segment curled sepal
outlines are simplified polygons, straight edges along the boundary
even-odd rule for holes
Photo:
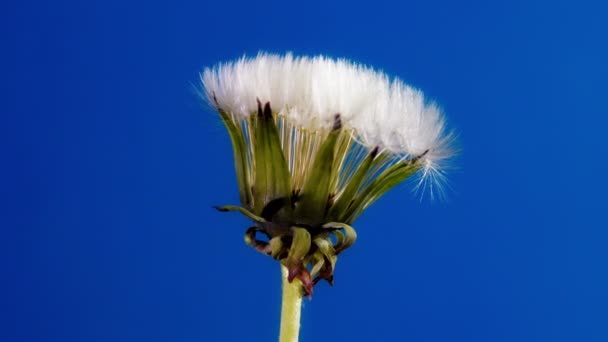
[[[283,242],[282,237],[283,236],[277,236],[273,238],[268,242],[271,253],[270,255],[275,259],[279,259],[282,255],[286,253],[286,247]]]
[[[337,239],[337,244],[334,246],[335,250],[335,254],[337,255],[354,244],[356,240],[357,236],[356,232],[353,227],[347,224],[338,222],[331,222],[323,225],[322,227],[326,229],[337,230],[333,232]],[[339,229],[343,231],[340,234]]]
[[[258,251],[263,254],[267,255],[271,255],[272,253],[271,245],[267,242],[262,240],[258,240],[256,237],[257,233],[260,232],[266,234],[263,229],[255,226],[248,228],[245,234],[244,239],[245,243]]]
[[[336,239],[336,243],[334,245],[334,249],[335,249],[339,246],[343,245],[345,243],[345,239],[346,239],[345,235],[342,231],[338,230],[332,230],[331,233]]]
[[[325,259],[320,251],[317,250],[310,258],[310,262],[312,266],[310,273],[311,277],[316,280],[318,278],[317,276],[320,272],[325,263]],[[314,284],[314,279],[313,282]]]
[[[265,219],[254,214],[248,210],[242,207],[231,205],[227,205],[225,206],[215,206],[214,208],[221,212],[236,211],[242,214],[248,218],[256,222],[261,223],[266,223]]]
[[[324,238],[316,238],[313,242],[317,248],[317,252],[314,254],[320,254],[321,259],[323,262],[318,270],[318,277],[314,277],[313,284],[315,284],[322,279],[325,279],[329,284],[333,286],[333,274],[337,260],[336,251],[331,243],[328,239]]]
[[[305,296],[311,296],[313,286],[310,274],[306,266],[305,259],[311,248],[311,237],[309,232],[305,228],[295,227],[291,227],[292,235],[292,242],[287,257],[281,261],[288,269],[288,281],[291,282],[296,278],[301,281]]]

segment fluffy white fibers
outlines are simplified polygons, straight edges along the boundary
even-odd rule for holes
[[[291,54],[281,55],[261,53],[253,58],[243,58],[204,70],[201,76],[206,95],[210,102],[236,117],[245,118],[257,111],[257,98],[263,103],[270,102],[274,114],[283,116],[299,127],[314,130],[328,130],[332,125],[334,116],[339,112],[344,127],[352,130],[353,136],[363,145],[371,148],[376,147],[405,158],[419,158],[424,168],[423,175],[441,171],[438,163],[453,155],[450,147],[451,135],[446,129],[444,117],[436,104],[426,101],[421,91],[409,86],[398,79],[390,79],[386,74],[344,59],[334,59],[322,56],[310,57],[295,57]]]

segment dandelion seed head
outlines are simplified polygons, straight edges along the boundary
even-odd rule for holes
[[[322,132],[331,129],[335,114],[339,113],[344,127],[351,130],[354,139],[368,148],[378,147],[395,155],[413,158],[425,153],[421,174],[425,182],[440,178],[442,163],[453,154],[450,145],[452,134],[447,131],[444,117],[440,109],[435,103],[427,101],[421,91],[410,86],[398,79],[391,79],[385,74],[372,68],[343,59],[333,59],[325,56],[307,57],[296,57],[289,53],[284,55],[261,53],[252,58],[245,57],[204,70],[201,76],[206,95],[211,103],[215,101],[224,110],[234,116],[246,118],[257,111],[257,100],[271,103],[274,113],[287,119],[294,126],[309,130]]]
[[[302,57],[261,53],[252,58],[246,57],[203,70],[201,77],[207,99],[218,110],[231,138],[242,207],[231,206],[219,207],[220,211],[239,211],[256,223],[245,232],[245,242],[259,252],[272,257],[288,268],[288,282],[299,279],[304,294],[311,295],[314,284],[323,279],[332,284],[337,255],[353,244],[357,236],[351,224],[371,205],[393,187],[414,175],[419,177],[414,189],[422,198],[428,194],[432,200],[443,197],[444,187],[448,185],[445,175],[445,164],[453,154],[453,134],[447,131],[444,117],[438,105],[426,99],[421,91],[372,68],[343,59],[334,59],[324,56]],[[257,232],[267,237],[268,241],[256,239]]]

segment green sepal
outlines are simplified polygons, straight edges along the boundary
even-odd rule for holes
[[[265,103],[264,109],[258,99],[258,112],[256,117],[252,120],[253,128],[253,146],[255,170],[255,178],[253,187],[254,207],[254,212],[260,215],[266,204],[277,198],[290,198],[291,192],[291,178],[286,160],[282,150],[281,143],[277,126],[273,117],[269,102]]]
[[[319,149],[312,165],[310,173],[305,182],[300,193],[300,197],[296,207],[295,215],[300,223],[313,225],[317,225],[323,222],[328,202],[330,191],[330,185],[334,172],[336,172],[336,165],[334,165],[335,150],[336,144],[341,132],[341,121],[339,115],[336,115],[334,126],[330,133]]]
[[[250,173],[247,158],[247,150],[245,141],[241,130],[228,113],[218,108],[219,114],[224,124],[227,129],[232,143],[235,168],[239,190],[241,204],[245,207],[250,209],[253,208],[252,196],[250,182]]]
[[[342,222],[352,223],[362,212],[385,193],[406,179],[413,174],[419,169],[419,165],[414,161],[403,161],[393,165],[382,172],[377,178],[361,191],[357,195],[347,210],[343,212],[343,216],[338,220]]]
[[[311,246],[311,236],[307,229],[298,227],[292,227],[292,241],[287,258],[287,263],[297,263],[302,262],[304,258],[310,250]]]
[[[370,169],[375,163],[376,157],[378,153],[378,147],[375,147],[368,155],[365,159],[359,166],[356,172],[349,178],[348,183],[338,198],[331,207],[327,216],[327,220],[338,220],[341,214],[346,210],[364,181]]]
[[[261,223],[266,223],[265,219],[254,214],[250,211],[242,207],[231,205],[227,205],[225,206],[215,206],[214,208],[219,211],[224,212],[232,211],[236,211],[242,214],[248,218],[256,222]]]

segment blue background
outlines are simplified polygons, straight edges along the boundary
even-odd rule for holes
[[[222,214],[211,209],[212,205],[238,203],[229,139],[216,114],[204,106],[196,94],[199,72],[206,66],[261,50],[347,57],[377,67],[420,88],[443,106],[451,126],[460,133],[461,156],[454,163],[446,202],[419,201],[407,183],[389,193],[356,222],[359,241],[339,259],[335,286],[318,285],[312,301],[305,303],[301,341],[608,341],[608,257],[606,124],[608,11],[605,2],[519,1],[492,4],[482,1],[369,2],[231,2],[227,1],[153,2],[93,1],[85,2],[8,0],[0,4],[1,74],[0,288],[0,341],[275,341],[278,331],[280,280],[279,265],[247,248],[241,239],[248,222],[236,214]]]

